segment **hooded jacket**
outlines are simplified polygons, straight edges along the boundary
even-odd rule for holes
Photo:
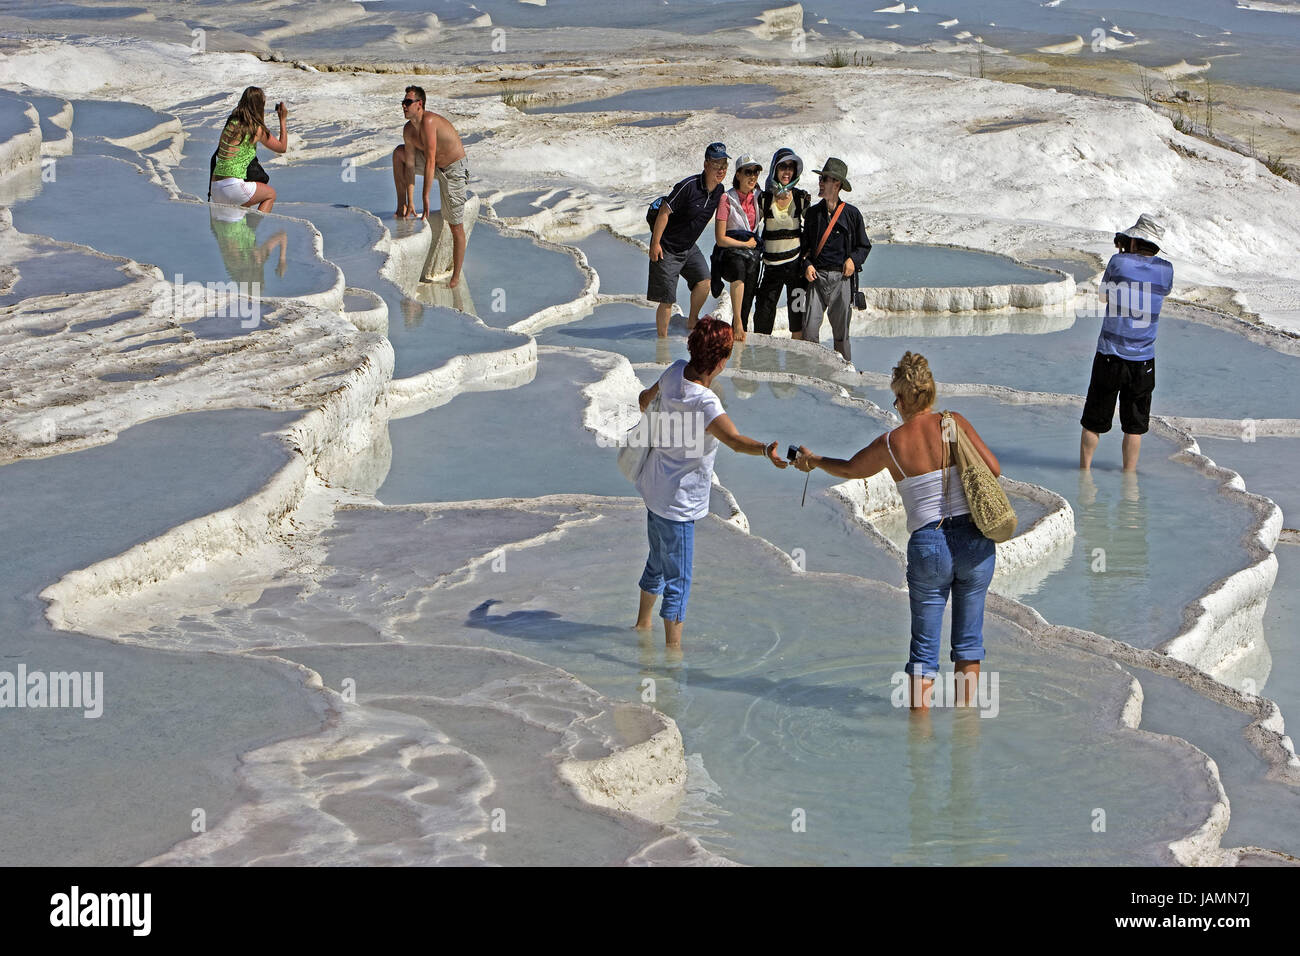
[[[768,173],[764,186],[764,192],[770,195],[775,195],[779,185],[776,181],[777,166],[788,159],[796,162],[796,172],[787,189],[793,191],[804,170],[804,164],[802,160],[791,148],[783,147],[775,151],[768,169]]]
[[[781,147],[773,156],[759,204],[759,214],[764,223],[763,246],[763,259],[768,266],[779,267],[795,263],[800,257],[800,234],[803,217],[810,204],[810,195],[804,190],[795,187],[804,169],[804,161],[789,147]],[[776,229],[771,218],[773,200],[782,187],[776,180],[777,165],[786,160],[793,160],[796,164],[796,172],[789,185],[784,189],[792,195],[792,205],[788,207],[794,218],[793,229]]]

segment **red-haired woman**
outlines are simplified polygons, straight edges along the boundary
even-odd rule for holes
[[[660,399],[659,418],[650,425],[656,440],[635,483],[647,506],[650,553],[641,578],[637,629],[650,630],[655,599],[663,594],[661,613],[668,647],[680,647],[684,616],[691,583],[695,521],[708,514],[715,456],[720,443],[741,454],[766,455],[778,469],[788,465],[777,453],[777,442],[764,443],[739,434],[710,385],[725,367],[734,347],[732,326],[709,316],[699,321],[687,340],[691,360],[673,362],[656,383],[640,393],[639,402],[643,413],[657,394]]]

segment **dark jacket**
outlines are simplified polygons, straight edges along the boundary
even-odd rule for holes
[[[826,229],[830,217],[824,200],[818,202],[805,213],[801,241],[801,266],[805,269],[810,262],[820,270],[842,271],[845,259],[853,259],[856,271],[861,269],[870,252],[871,244],[867,236],[863,217],[857,208],[841,199],[842,211],[820,255],[814,260],[814,254]]]

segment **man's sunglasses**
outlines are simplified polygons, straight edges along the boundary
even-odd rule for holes
[[[820,174],[819,177],[819,181],[824,182],[841,182],[838,178],[824,174]]]
[[[409,106],[418,101],[411,98],[408,98],[401,101],[401,105],[405,108],[409,107]]]

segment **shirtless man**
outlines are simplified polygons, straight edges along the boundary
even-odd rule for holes
[[[403,132],[403,142],[392,154],[394,178],[398,204],[396,219],[415,217],[413,195],[416,176],[424,176],[422,195],[423,210],[419,218],[427,221],[431,184],[435,177],[439,183],[443,218],[450,228],[453,241],[453,269],[448,286],[454,288],[459,284],[466,248],[466,237],[463,224],[469,174],[465,151],[457,132],[447,118],[425,109],[425,91],[419,86],[407,86],[402,104],[406,122]]]

